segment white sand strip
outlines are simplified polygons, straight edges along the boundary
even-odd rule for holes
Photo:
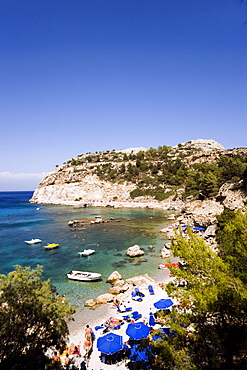
[[[106,364],[101,362],[100,357],[100,353],[97,348],[97,339],[103,335],[103,329],[95,330],[95,326],[99,326],[105,323],[105,321],[111,317],[122,319],[122,316],[127,315],[132,312],[120,313],[115,309],[111,309],[112,304],[107,304],[105,308],[106,310],[106,315],[96,322],[90,324],[94,331],[96,337],[93,344],[93,349],[89,360],[87,366],[88,369],[99,370],[111,369],[116,368],[121,370],[124,369],[128,369],[123,361],[117,364],[111,365]],[[137,311],[143,316],[136,321],[145,321],[148,326],[149,314],[151,312],[157,312],[153,304],[163,298],[167,298],[167,294],[165,290],[161,288],[157,283],[152,284],[154,291],[155,295],[150,295],[147,287],[141,286],[139,288],[140,291],[145,294],[142,301],[140,302],[132,300],[130,295],[123,303],[127,307],[131,306],[133,311]],[[78,333],[70,335],[70,342],[81,346],[81,352],[82,358],[78,361],[81,361],[85,354],[85,350],[83,349],[84,335],[84,329]],[[123,342],[125,342],[130,338],[126,333],[128,323],[125,321],[123,325],[120,326],[120,329],[112,329],[113,333],[123,336]]]

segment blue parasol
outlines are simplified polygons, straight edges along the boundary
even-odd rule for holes
[[[97,347],[99,351],[105,354],[112,354],[116,352],[117,352],[123,348],[123,337],[113,333],[109,333],[104,336],[97,339]]]
[[[150,331],[150,327],[141,322],[137,322],[135,323],[130,323],[127,328],[126,331],[126,333],[130,338],[138,340],[138,339],[142,339],[147,337]]]
[[[154,302],[154,306],[158,309],[165,309],[173,305],[174,304],[172,300],[168,298],[169,299],[161,299],[155,303]]]

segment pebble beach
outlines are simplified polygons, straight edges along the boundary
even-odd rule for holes
[[[144,294],[141,301],[136,301],[132,299],[131,294],[127,295],[121,301],[121,306],[131,307],[133,310],[126,312],[118,312],[117,308],[111,303],[107,303],[99,308],[101,315],[101,317],[87,323],[92,328],[96,338],[94,339],[91,353],[86,362],[87,369],[94,370],[118,369],[121,370],[128,369],[127,364],[128,361],[123,360],[115,364],[108,364],[101,361],[101,352],[98,351],[97,346],[97,339],[100,337],[106,335],[102,332],[106,329],[104,325],[110,318],[116,320],[123,320],[123,323],[119,329],[110,328],[108,332],[112,332],[123,337],[123,343],[128,341],[129,337],[126,333],[128,322],[123,319],[123,316],[130,314],[134,311],[137,311],[142,316],[134,322],[143,322],[148,325],[150,312],[155,313],[156,309],[154,303],[161,299],[168,298],[166,291],[159,285],[161,282],[153,281],[152,286],[155,294],[150,294],[147,284],[139,286],[139,290]],[[70,334],[68,345],[74,347],[74,345],[80,348],[80,355],[71,355],[74,359],[75,365],[79,367],[81,362],[85,360],[86,352],[83,346],[85,338],[85,326]],[[162,284],[168,283],[169,279],[169,275],[162,282]],[[161,325],[155,324],[153,329],[158,329]],[[96,330],[99,326],[101,329]]]

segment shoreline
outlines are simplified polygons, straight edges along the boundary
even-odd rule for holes
[[[103,200],[96,200],[64,201],[65,200],[49,201],[45,202],[41,200],[42,201],[32,201],[32,197],[29,201],[31,204],[48,205],[72,206],[75,208],[99,207],[125,208],[145,208],[166,210],[176,211],[180,211],[185,202],[179,201],[171,201],[167,200],[161,201],[157,201],[153,199],[151,200],[140,200],[136,201],[132,200],[131,201]]]
[[[87,368],[90,369],[112,369],[118,367],[119,370],[129,369],[123,361],[117,364],[109,365],[101,362],[100,357],[100,353],[97,348],[97,338],[104,336],[103,329],[95,330],[95,326],[102,326],[109,318],[113,317],[117,319],[122,319],[123,316],[137,310],[142,316],[138,321],[141,322],[145,321],[148,326],[149,313],[156,311],[153,304],[162,298],[168,298],[166,290],[159,286],[160,283],[167,284],[171,279],[168,274],[162,281],[157,281],[151,278],[149,282],[153,287],[155,293],[151,295],[148,290],[148,282],[138,285],[136,285],[145,296],[141,302],[134,301],[131,296],[131,291],[121,297],[121,303],[132,307],[132,311],[119,313],[112,303],[113,302],[104,304],[97,308],[95,308],[100,310],[101,315],[95,318],[95,320],[88,321],[87,324],[92,328],[95,335],[95,339],[93,342],[92,352],[87,363]],[[85,325],[81,325],[76,331],[70,333],[69,338],[68,346],[80,346],[80,355],[74,357],[76,363],[79,365],[85,358],[86,353],[83,347],[85,337],[84,333]],[[117,330],[110,329],[110,332],[123,336],[123,343],[129,339],[125,332],[127,327],[127,322],[123,322],[125,323],[119,327],[121,328]],[[116,299],[118,299],[118,295],[116,295]]]
[[[112,302],[108,303],[102,304],[94,308],[83,307],[87,313],[81,313],[79,318],[79,314],[76,315],[75,320],[68,323],[69,330],[70,332],[69,337],[73,336],[77,336],[85,326],[85,325],[90,323],[92,325],[97,322],[103,317],[107,314],[111,314],[112,310],[110,308],[113,304]],[[157,272],[154,277],[149,277],[153,282],[153,283],[157,285],[161,283],[167,284],[169,277],[169,270],[165,270],[157,269]],[[126,301],[129,293],[121,293],[119,298],[117,293],[115,298],[119,300],[123,296]],[[103,294],[107,294],[112,286],[113,285],[109,284],[109,289]],[[137,275],[127,279],[134,279],[138,277]],[[85,316],[90,318],[87,320],[84,318]],[[92,316],[96,317],[92,319]],[[76,324],[78,326],[75,328]]]

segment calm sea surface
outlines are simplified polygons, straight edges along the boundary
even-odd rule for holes
[[[72,302],[78,306],[77,315],[90,316],[89,309],[84,309],[84,302],[90,298],[95,298],[100,294],[108,292],[110,287],[106,280],[111,273],[116,270],[122,275],[123,279],[147,273],[154,278],[162,279],[166,271],[157,269],[157,264],[163,261],[157,256],[166,241],[165,236],[158,231],[168,223],[167,217],[168,212],[158,210],[93,207],[89,208],[74,208],[69,206],[39,205],[30,204],[29,200],[32,196],[32,192],[0,192],[0,274],[6,274],[13,270],[15,265],[30,266],[34,268],[39,264],[43,266],[43,275],[45,279],[49,278],[60,294],[65,294]],[[102,273],[102,280],[95,282],[78,282],[68,280],[66,274],[71,270],[80,270]],[[144,249],[147,262],[138,263],[139,258],[129,259],[125,254],[127,248],[136,244]],[[73,231],[68,225],[68,220],[77,219],[83,221],[83,226]],[[87,248],[95,249],[96,253],[88,257],[80,257],[77,252]],[[48,251],[43,248],[47,243],[60,243],[60,248]],[[96,216],[100,216],[105,220],[111,220],[107,223],[99,224],[89,224]],[[42,238],[42,244],[28,245],[24,242],[33,238]],[[152,252],[147,248],[151,245],[155,248]]]

